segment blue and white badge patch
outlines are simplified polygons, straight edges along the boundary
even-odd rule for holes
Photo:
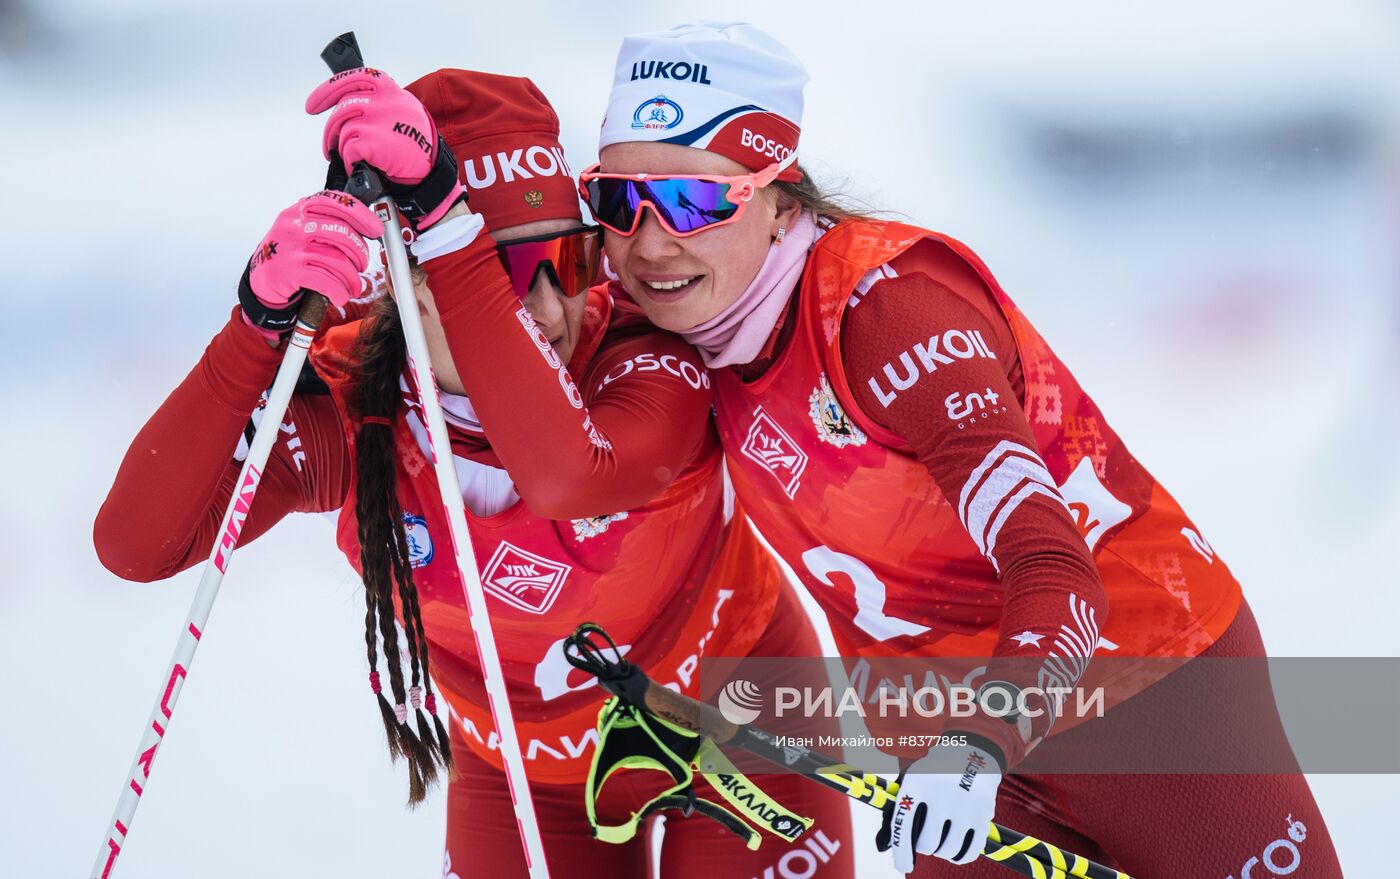
[[[432,540],[425,518],[406,512],[403,515],[403,525],[409,552],[410,564],[412,568],[422,567],[431,562],[434,556],[434,549]]]
[[[632,128],[646,130],[668,130],[677,127],[685,116],[681,107],[674,101],[661,94],[639,105],[633,113]]]
[[[822,372],[818,388],[814,389],[809,398],[809,412],[820,439],[837,447],[862,446],[868,438],[852,421],[840,405],[836,398],[826,375]]]
[[[628,518],[627,511],[614,514],[571,520],[577,543],[606,532],[612,523]]]

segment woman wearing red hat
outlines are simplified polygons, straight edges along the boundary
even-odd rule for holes
[[[440,70],[403,89],[379,71],[363,69],[335,76],[307,99],[309,112],[332,110],[323,146],[334,167],[366,160],[385,173],[401,210],[414,225],[415,282],[483,586],[487,593],[552,876],[641,875],[649,864],[643,837],[612,846],[593,840],[582,802],[600,695],[564,662],[560,641],[583,619],[600,623],[661,682],[695,693],[700,656],[816,654],[810,623],[740,514],[725,502],[717,440],[709,426],[710,382],[692,348],[590,287],[599,265],[597,230],[583,226],[554,111],[529,79]],[[285,210],[250,260],[233,313],[192,371],[137,435],[97,520],[94,535],[100,558],[119,577],[147,581],[169,576],[203,559],[233,487],[248,419],[281,360],[282,336],[301,288],[314,289],[349,313],[314,344],[311,358],[321,393],[309,387],[294,398],[242,536],[250,542],[291,512],[340,511],[337,542],[365,581],[369,675],[392,751],[409,763],[411,802],[455,759],[444,875],[525,875],[459,579],[396,312],[388,298],[359,297],[370,256],[361,237],[380,233],[367,208],[331,193],[319,193]],[[756,852],[710,821],[672,821],[662,855],[666,875],[760,875],[785,855],[776,841]],[[850,876],[849,809],[839,798],[784,779],[771,793],[794,812],[816,819],[808,838],[824,841],[813,876]]]
[[[1341,876],[1325,827],[1303,777],[1284,766],[1253,776],[1007,774],[1035,750],[1041,765],[1062,765],[1078,732],[1142,755],[1162,748],[1216,754],[1225,746],[1290,753],[1271,697],[1254,711],[1231,715],[1221,701],[1197,700],[1185,711],[1149,710],[1169,687],[1150,688],[1086,675],[1090,657],[1262,657],[1259,631],[1235,580],[1200,531],[1127,449],[1077,382],[968,247],[940,233],[860,216],[828,201],[796,164],[805,70],[786,48],[751,25],[704,23],[624,38],[600,139],[600,165],[581,175],[581,190],[602,226],[613,279],[656,324],[693,342],[713,372],[717,424],[739,501],[827,612],[844,657],[975,657],[984,665],[973,684],[1017,707],[1006,716],[947,720],[941,732],[961,736],[912,763],[883,832],[897,868],[932,875],[999,877],[1004,868],[979,859],[991,819],[1139,876],[1231,876],[1285,829],[1312,876]],[[1087,681],[1106,685],[1110,698],[1105,718],[1072,730],[1053,694]],[[1287,869],[1289,858],[1275,851],[1271,868]]]

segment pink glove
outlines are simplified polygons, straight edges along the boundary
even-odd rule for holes
[[[460,199],[465,197],[465,189],[457,179],[457,164],[449,149],[440,141],[434,121],[420,101],[381,71],[365,67],[339,73],[317,87],[306,100],[306,112],[315,115],[330,110],[323,136],[323,153],[329,161],[335,151],[348,169],[363,160],[383,174],[400,208],[421,230],[429,227]]]
[[[382,236],[383,226],[369,208],[342,192],[324,191],[302,199],[280,213],[250,259],[238,292],[245,322],[272,340],[293,327],[302,288],[318,292],[340,308],[363,291],[360,273],[368,267],[369,250],[364,238]]]

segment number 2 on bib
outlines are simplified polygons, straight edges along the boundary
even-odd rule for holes
[[[850,578],[854,586],[854,595],[857,611],[853,621],[856,626],[876,640],[883,641],[906,635],[917,635],[928,631],[929,627],[888,615],[884,611],[887,587],[865,563],[850,555],[833,550],[826,546],[817,546],[803,553],[802,560],[811,575],[827,586],[836,586],[830,576],[835,573],[842,573]]]

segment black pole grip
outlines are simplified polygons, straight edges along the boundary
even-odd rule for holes
[[[353,31],[342,34],[329,42],[320,56],[334,74],[359,67],[365,66],[362,55]]]

